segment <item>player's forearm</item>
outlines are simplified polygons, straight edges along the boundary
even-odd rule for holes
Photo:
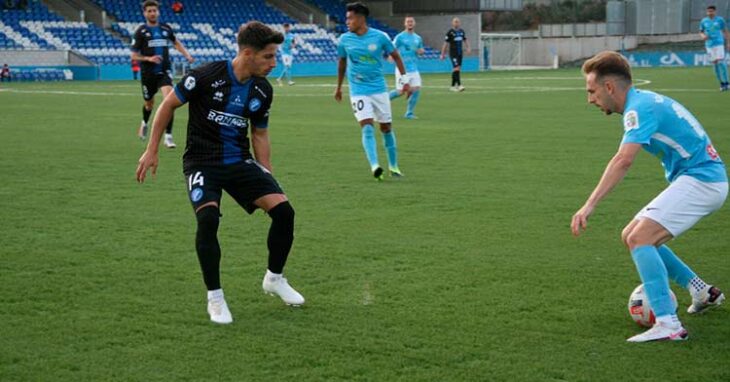
[[[340,89],[344,80],[344,78],[346,70],[346,64],[347,63],[342,60],[341,59],[338,63],[338,71],[337,84],[337,88]]]
[[[187,58],[190,58],[191,56],[190,54],[180,40],[176,40],[175,45],[176,49]]]
[[[140,53],[136,52],[132,52],[131,55],[131,59],[133,60],[142,62],[149,61],[149,57],[141,55]]]
[[[447,47],[449,46],[447,45],[449,44],[445,43],[442,45],[441,54],[442,56],[445,55]]]
[[[594,207],[622,181],[632,164],[632,161],[617,153],[608,164],[598,184],[586,202],[586,204]]]
[[[270,142],[268,134],[254,133],[252,136],[252,145],[255,159],[263,166],[271,172],[272,172],[271,159],[271,153]]]

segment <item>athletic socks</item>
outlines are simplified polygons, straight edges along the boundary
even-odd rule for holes
[[[455,73],[455,77],[456,85],[460,86],[461,84],[460,75],[460,71],[457,71],[453,73]]]
[[[389,96],[390,100],[392,100],[396,98],[400,97],[401,94],[400,94],[398,90],[393,90],[389,92]]]
[[[656,322],[667,328],[678,328],[682,325],[681,324],[676,314],[666,314],[668,315],[658,316],[656,318]]]
[[[420,96],[420,90],[415,90],[411,95],[408,100],[406,115],[413,115],[415,107],[417,103]]]
[[[389,165],[389,169],[394,170],[398,170],[397,153],[396,139],[393,130],[382,134],[385,148],[387,153]]]
[[[172,134],[173,124],[174,119],[174,115],[172,115],[168,124],[166,127],[166,134]]]
[[[224,298],[224,294],[222,289],[218,288],[219,289],[212,290],[208,290],[207,295],[208,301],[213,300],[220,299]]]
[[[291,73],[291,67],[286,67],[285,69],[286,77],[288,82],[292,82]]]
[[[727,85],[728,80],[727,75],[727,66],[724,61],[720,61],[718,64],[720,67],[720,76],[721,80],[720,81],[726,85]]]
[[[143,105],[143,121],[146,125],[148,123],[152,110],[147,110]]]
[[[701,298],[701,292],[707,289],[708,285],[699,277],[695,276],[686,284],[685,284],[691,295],[696,298]]]
[[[656,247],[648,245],[634,248],[631,253],[638,272],[644,285],[644,289],[651,305],[657,317],[674,314],[676,311],[676,307],[670,296],[667,270],[662,260]]]
[[[668,273],[668,277],[684,288],[689,288],[688,285],[692,279],[697,278],[695,273],[666,245],[657,248],[658,253]]]
[[[379,163],[378,159],[377,148],[375,137],[374,128],[371,124],[367,124],[361,128],[362,136],[362,144],[368,161],[372,171],[379,167]]]
[[[281,274],[285,265],[293,243],[294,223],[294,218],[295,214],[294,210],[288,201],[284,201],[268,211],[268,214],[272,220],[269,232],[267,243],[269,251],[268,268],[271,272]]]
[[[456,86],[457,82],[457,78],[458,72],[456,71],[452,71],[452,82],[451,87]]]
[[[197,224],[196,241],[196,250],[203,275],[206,288],[210,291],[216,290],[221,288],[220,281],[220,266],[221,252],[217,236],[217,232],[220,218],[219,209],[215,207],[209,206],[203,208],[196,213]]]

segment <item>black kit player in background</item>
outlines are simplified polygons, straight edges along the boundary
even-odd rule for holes
[[[440,59],[444,60],[447,47],[449,47],[449,54],[452,65],[452,82],[450,90],[456,92],[462,92],[465,88],[461,85],[460,72],[464,53],[469,54],[471,49],[464,30],[460,26],[460,19],[455,16],[452,20],[452,27],[446,34],[444,43],[442,47]],[[464,52],[464,46],[466,49]]]
[[[175,36],[171,27],[167,24],[159,22],[159,2],[152,0],[147,0],[141,5],[146,22],[138,27],[133,37],[131,49],[131,59],[141,63],[141,78],[144,102],[143,111],[143,118],[138,131],[139,138],[145,140],[147,133],[147,124],[154,105],[154,97],[159,88],[165,98],[172,90],[172,73],[169,55],[169,46],[173,45],[191,64],[194,59],[179,40]],[[172,135],[173,123],[171,119],[166,131],[165,140],[166,148],[176,148]]]
[[[233,322],[221,288],[219,272],[221,253],[217,237],[220,214],[221,195],[224,190],[251,215],[257,207],[267,212],[272,220],[267,241],[269,251],[268,266],[262,285],[265,293],[279,296],[286,304],[296,306],[304,304],[304,298],[290,286],[283,276],[283,270],[293,242],[294,211],[286,196],[272,175],[268,129],[269,108],[272,102],[273,90],[266,77],[276,65],[276,52],[283,39],[282,34],[257,21],[252,21],[240,27],[237,38],[239,50],[233,61],[217,61],[194,69],[179,82],[172,93],[164,99],[155,116],[148,146],[140,159],[136,174],[138,182],[143,182],[149,168],[155,175],[158,164],[158,147],[164,128],[172,118],[175,109],[187,102],[189,106],[187,146],[182,159],[188,194],[197,219],[196,248],[205,284],[208,290],[208,310],[211,321],[223,324]],[[253,146],[254,156],[250,153],[249,146]],[[247,135],[250,127],[251,142]]]

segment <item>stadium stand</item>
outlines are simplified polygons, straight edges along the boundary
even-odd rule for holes
[[[281,31],[284,23],[290,23],[297,39],[298,45],[295,55],[296,62],[315,63],[337,61],[337,35],[316,24],[299,23],[263,0],[251,0],[233,7],[226,0],[199,0],[186,2],[184,12],[175,14],[169,4],[162,2],[160,20],[171,25],[177,36],[186,46],[199,63],[228,58],[236,54],[235,32],[241,24],[254,19],[262,21]],[[2,10],[0,22],[0,50],[73,50],[99,65],[129,65],[129,44],[91,23],[66,21],[58,15],[52,12],[39,0],[31,0],[25,10]],[[113,31],[130,40],[136,28],[144,21],[138,1],[114,0],[92,0],[117,20],[112,26]],[[345,6],[343,2],[336,0],[308,0],[314,5],[328,13],[338,24],[336,31],[342,32],[347,29],[344,25]],[[372,26],[394,36],[399,32],[374,19],[369,19]],[[171,55],[173,62],[185,62],[184,57],[173,48]],[[426,47],[426,58],[438,58],[438,51]],[[53,78],[45,74],[39,74],[32,79]]]

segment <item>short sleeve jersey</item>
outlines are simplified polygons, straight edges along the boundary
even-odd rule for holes
[[[687,175],[704,182],[727,182],[727,173],[723,162],[714,148],[710,139],[700,123],[688,110],[675,100],[653,92],[639,90],[632,88],[628,93],[623,117],[624,133],[622,144],[631,143],[641,144],[645,150],[659,158],[665,170],[665,177],[671,184],[678,176]]]
[[[467,39],[465,31],[461,28],[457,29],[452,28],[446,33],[445,40],[449,44],[450,48],[450,56],[454,57],[463,56],[463,42]]]
[[[285,35],[283,43],[281,45],[281,53],[287,55],[291,55],[292,53],[292,47],[294,40],[294,34],[290,33],[285,34]]]
[[[418,72],[418,68],[417,64],[418,58],[418,50],[424,48],[423,41],[419,35],[415,33],[411,33],[404,31],[395,36],[394,44],[402,58],[407,73]]]
[[[725,44],[723,31],[727,28],[725,21],[721,16],[717,16],[713,18],[706,17],[702,19],[699,25],[700,31],[706,34],[708,38],[705,42],[706,47],[724,46],[724,42]]]
[[[273,89],[268,81],[261,77],[252,77],[244,82],[239,82],[234,74],[231,61],[217,61],[192,70],[175,86],[174,90],[177,97],[182,103],[189,103],[189,117],[186,148],[183,157],[183,166],[186,171],[195,166],[217,166],[234,164],[252,158],[249,148],[248,128],[252,125],[256,128],[267,128],[270,108],[273,98]]]
[[[151,62],[141,62],[142,75],[166,73],[171,70],[171,66],[169,54],[169,47],[175,43],[176,38],[172,29],[168,24],[160,23],[156,26],[151,26],[144,24],[138,27],[134,34],[131,44],[131,51],[136,52],[144,56],[153,56],[158,55],[162,57],[162,61],[159,65]]]
[[[383,32],[373,28],[368,28],[367,32],[361,36],[351,32],[347,32],[341,36],[337,48],[339,58],[347,58],[347,75],[351,96],[359,96],[376,94],[386,92],[387,88],[383,68],[384,57],[391,54],[395,48],[389,37]]]

